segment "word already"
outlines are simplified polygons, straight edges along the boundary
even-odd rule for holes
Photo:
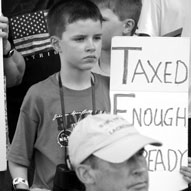
[[[134,69],[129,69],[129,55],[130,51],[142,51],[142,47],[113,47],[112,50],[122,50],[124,51],[123,72],[122,80],[122,84],[132,83],[136,81],[136,79],[140,81],[140,80],[144,80],[148,83],[152,83],[156,82],[168,84],[167,83],[181,84],[188,80],[188,68],[186,64],[181,60],[171,61],[167,61],[161,62],[163,61],[158,61],[157,63],[153,63],[149,60],[145,61],[143,61],[140,59],[137,60],[137,63],[133,63]]]
[[[183,161],[187,161],[188,153],[188,151],[187,150],[181,151],[182,150],[177,150],[169,149],[165,151],[163,150],[158,149],[154,149],[152,150],[145,150],[145,156],[147,161],[148,167],[148,171],[154,172],[155,171],[167,171],[171,172],[177,170],[175,171],[179,171],[180,167],[183,166]]]

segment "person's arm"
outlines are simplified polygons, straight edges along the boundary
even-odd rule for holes
[[[9,168],[9,170],[13,180],[16,178],[22,178],[28,182],[27,173],[27,168],[25,167],[10,161],[8,162]],[[29,189],[29,186],[25,185],[27,184],[19,183],[16,187],[16,188],[25,189]]]
[[[12,56],[8,58],[5,58],[3,59],[4,63],[4,71],[6,78],[6,86],[9,87],[15,86],[20,84],[22,82],[23,74],[24,76],[25,66],[25,62],[23,56],[18,52],[14,49],[14,52]],[[11,44],[8,42],[7,40],[7,44]],[[12,47],[9,45],[8,45],[8,46]],[[9,51],[11,49],[10,47]]]
[[[4,71],[6,78],[6,83],[7,87],[10,87],[18,85],[21,83],[24,74],[25,68],[25,61],[23,57],[19,52],[14,49],[14,53],[10,56],[7,58],[3,58],[4,70]],[[11,45],[8,39],[9,30],[8,19],[7,17],[1,16],[0,17],[0,37],[4,38],[3,39],[3,55],[7,55],[8,53],[11,49]]]

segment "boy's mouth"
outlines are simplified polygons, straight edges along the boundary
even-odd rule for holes
[[[84,59],[96,59],[96,56],[92,55],[84,57]]]
[[[97,61],[97,57],[92,55],[88,56],[87,56],[83,58],[86,62],[88,61],[89,62],[93,62]]]

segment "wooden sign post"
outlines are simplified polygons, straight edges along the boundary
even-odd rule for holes
[[[183,180],[182,176],[179,172],[180,166],[187,165],[188,153],[188,88],[190,43],[188,38],[156,37],[114,37],[112,41],[111,60],[111,70],[110,89],[112,113],[118,114],[123,116],[131,123],[142,133],[157,139],[163,143],[162,147],[147,146],[145,156],[147,160],[150,179],[150,191],[159,191],[163,190],[174,191],[178,191],[187,187],[187,183]]]

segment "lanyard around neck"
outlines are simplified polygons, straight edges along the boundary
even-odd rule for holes
[[[58,75],[59,88],[60,96],[61,108],[63,124],[62,129],[58,129],[62,131],[60,132],[63,133],[67,138],[66,134],[67,136],[66,129],[67,125],[65,115],[66,114],[65,111],[64,93],[64,89],[61,79],[60,72]],[[92,115],[95,114],[96,109],[95,96],[95,89],[94,85],[95,79],[94,75],[92,73],[91,81],[92,97],[91,95],[92,99]],[[70,165],[69,158],[67,149],[67,145],[64,146],[65,154],[65,163],[67,168],[70,169],[68,168]]]
[[[64,88],[62,82],[60,72],[58,75],[59,89],[60,95],[61,109],[62,115],[63,125],[62,130],[66,131],[66,127],[67,125],[65,115],[66,114],[65,111],[64,93]],[[94,115],[96,111],[96,107],[95,94],[95,77],[92,72],[91,83],[91,88],[92,92],[91,90],[92,104],[92,115]]]

